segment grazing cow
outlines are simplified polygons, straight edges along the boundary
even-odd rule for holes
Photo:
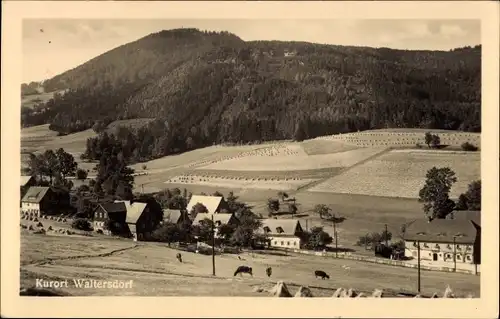
[[[316,270],[315,273],[315,277],[318,278],[316,277],[321,277],[322,279],[326,279],[324,278],[330,279],[329,275],[325,273],[326,272],[320,270]]]
[[[251,275],[253,278],[252,268],[247,266],[239,266],[235,272],[234,275],[235,277],[238,274],[240,274],[241,277],[243,273],[247,273]]]
[[[266,273],[268,277],[271,277],[272,273],[272,268],[271,267],[267,267],[266,269]]]
[[[177,253],[176,256],[177,260],[182,263],[182,257],[180,253]]]

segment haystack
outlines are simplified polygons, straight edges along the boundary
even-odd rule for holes
[[[455,297],[452,290],[449,285],[446,288],[446,289],[443,295],[443,298],[453,298]]]
[[[38,227],[43,227],[43,224],[40,222],[39,222],[35,225]]]
[[[34,222],[38,222],[38,218],[35,217],[33,220]]]
[[[383,290],[379,289],[375,289],[373,292],[371,297],[378,298],[382,298],[383,296]]]
[[[434,293],[431,298],[439,298],[437,293]]]
[[[283,281],[278,281],[276,285],[269,291],[271,295],[271,296],[278,297],[292,297],[292,295],[286,285]]]
[[[418,294],[413,297],[415,298],[422,298],[420,294]]]
[[[365,297],[364,293],[360,293],[354,298],[360,298]]]
[[[28,229],[30,230],[34,230],[34,229],[33,225],[30,225]]]
[[[344,290],[343,288],[338,288],[334,293],[332,296],[332,298],[339,298],[341,297]]]
[[[53,230],[52,226],[49,226],[48,229],[48,231],[52,231]]]
[[[253,288],[253,292],[257,292],[259,293],[267,291],[268,290],[263,287],[257,286]]]
[[[349,288],[347,292],[347,297],[352,298],[353,298],[357,296],[357,292],[352,288]]]
[[[313,297],[311,290],[307,287],[301,286],[296,293],[294,297]]]

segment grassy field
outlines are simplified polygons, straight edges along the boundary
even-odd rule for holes
[[[480,178],[480,153],[415,150],[394,150],[353,168],[310,189],[309,191],[357,194],[373,196],[379,196],[413,198],[418,198],[418,192],[425,182],[425,174],[431,167],[450,167],[456,174],[458,181],[453,185],[450,196],[456,198],[467,190],[468,184],[472,181]]]
[[[177,251],[162,244],[152,243],[138,243],[137,247],[133,242],[90,238],[79,240],[73,240],[69,237],[53,237],[42,235],[23,234],[22,256],[24,260],[32,260],[37,262],[25,262],[21,268],[21,287],[33,286],[36,278],[57,279],[76,279],[133,280],[133,289],[79,289],[70,285],[68,292],[75,295],[124,295],[149,296],[267,296],[252,291],[255,286],[270,286],[278,280],[282,280],[289,284],[293,294],[301,284],[311,287],[315,296],[331,296],[336,288],[343,287],[369,292],[376,288],[415,291],[416,287],[416,269],[362,263],[315,256],[258,254],[243,253],[243,261],[232,255],[216,256],[216,277],[212,277],[211,256],[182,252],[183,264],[179,263],[175,257]],[[472,294],[479,298],[479,276],[422,271],[422,290],[424,294],[442,293],[448,283],[458,295]],[[234,269],[243,264],[254,268],[254,277],[233,277]],[[315,279],[313,273],[316,268],[329,272],[330,280]],[[52,260],[40,260],[39,249],[55,251],[51,256]],[[273,267],[273,274],[270,279],[264,274],[267,266]]]
[[[25,107],[32,108],[36,105],[40,103],[45,103],[51,99],[52,99],[55,93],[59,93],[60,94],[64,93],[65,90],[59,90],[61,91],[51,92],[41,92],[38,94],[26,95],[21,97],[21,107]]]

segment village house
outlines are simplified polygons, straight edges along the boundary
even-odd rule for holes
[[[423,220],[414,221],[407,229],[404,237],[405,245],[405,256],[411,258],[417,258],[418,254],[418,246],[420,246],[420,259],[437,263],[445,263],[454,264],[456,258],[456,263],[480,264],[481,246],[481,234],[480,215],[476,213],[471,214],[460,212],[460,214],[455,214],[455,217],[460,215],[460,218],[434,219],[433,221]]]
[[[21,194],[20,198],[23,198],[29,188],[35,185],[36,181],[34,177],[32,176],[24,176],[22,175],[20,179],[20,194]]]
[[[187,205],[186,209],[188,213],[192,213],[191,212],[193,208],[197,203],[201,204],[207,208],[207,213],[212,214],[220,213],[229,212],[229,206],[222,196],[218,196],[193,195]]]
[[[32,186],[27,191],[21,200],[21,213],[27,213],[34,216],[40,217],[43,215],[52,215],[66,213],[71,210],[69,193],[63,190],[52,188],[54,187],[40,187]]]
[[[163,212],[163,223],[171,223],[179,225],[186,223],[191,224],[192,221],[190,220],[189,215],[187,211],[174,209],[164,209]]]
[[[258,229],[257,234],[265,234],[268,238],[270,247],[283,248],[300,249],[302,245],[301,234],[304,232],[300,223],[298,219],[262,219],[262,227]]]
[[[159,206],[152,203],[141,202],[137,201],[115,201],[115,203],[124,203],[126,210],[126,217],[125,221],[128,226],[135,241],[141,241],[150,239],[153,231],[154,231],[161,221],[161,210],[157,211]]]
[[[122,202],[118,203],[105,203],[99,204],[94,213],[93,224],[94,231],[101,230],[104,234],[111,235],[111,231],[105,228],[105,224],[108,220],[112,222],[118,223],[125,224],[126,216],[127,213],[125,204]]]

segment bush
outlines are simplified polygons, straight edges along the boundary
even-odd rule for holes
[[[91,224],[89,220],[83,218],[79,218],[79,219],[74,220],[71,225],[72,228],[85,231],[91,231],[92,229]]]
[[[82,180],[86,179],[88,175],[87,171],[86,171],[82,169],[78,169],[76,173],[76,175],[77,179]]]
[[[477,147],[472,144],[468,142],[466,142],[461,145],[462,150],[467,151],[477,151],[478,149],[478,147]]]

